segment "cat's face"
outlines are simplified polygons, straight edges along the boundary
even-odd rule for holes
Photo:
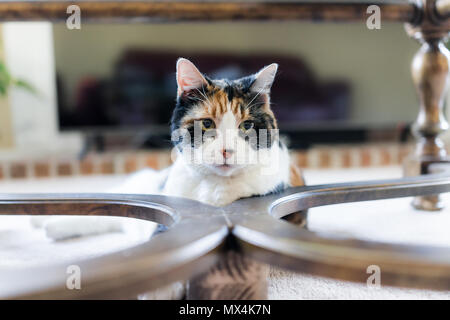
[[[197,68],[188,60],[182,58],[177,61],[177,82],[178,86],[177,103],[172,118],[172,140],[177,147],[185,161],[197,171],[224,176],[231,176],[250,166],[258,165],[267,154],[271,152],[276,136],[277,123],[270,106],[270,89],[277,70],[277,64],[269,65],[254,75],[235,80],[212,80],[201,74]]]

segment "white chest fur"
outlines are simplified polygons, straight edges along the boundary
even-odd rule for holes
[[[282,184],[289,185],[289,156],[286,148],[279,148],[276,164],[272,163],[250,165],[244,168],[235,175],[227,177],[210,174],[205,174],[197,172],[191,168],[179,157],[171,168],[163,192],[166,195],[184,197],[192,199],[216,206],[224,206],[238,199],[255,195],[261,195],[269,193]]]

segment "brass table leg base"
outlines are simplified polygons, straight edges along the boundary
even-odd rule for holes
[[[442,158],[438,159],[431,157],[425,157],[427,156],[419,157],[411,156],[407,158],[404,164],[405,176],[414,176],[426,174],[431,174],[434,172],[430,168],[430,166],[440,164],[440,167],[445,166],[450,168],[450,158],[445,156],[444,157],[444,153],[441,153]],[[441,200],[439,193],[434,195],[419,196],[415,197],[411,203],[414,208],[418,210],[429,211],[438,211],[444,209],[444,204]]]
[[[447,162],[445,156],[441,159],[430,159],[430,157],[418,156],[414,155],[409,157],[408,157],[404,163],[404,176],[415,176],[429,173],[428,166],[432,164]],[[438,211],[443,209],[444,205],[440,198],[438,194],[434,195],[431,195],[414,197],[411,203],[414,208],[418,210],[427,211]]]

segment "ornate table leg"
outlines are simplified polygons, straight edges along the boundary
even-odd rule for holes
[[[412,63],[412,77],[417,90],[420,102],[420,110],[416,121],[413,126],[412,130],[418,141],[414,153],[404,162],[404,169],[405,175],[410,176],[427,173],[422,168],[423,162],[439,162],[445,159],[447,155],[442,141],[438,136],[448,128],[448,124],[442,113],[444,99],[449,80],[448,74],[450,62],[450,53],[443,43],[447,40],[449,27],[445,20],[441,19],[435,7],[435,0],[417,0],[416,4],[421,13],[421,18],[416,25],[407,24],[406,29],[409,35],[421,43],[421,47],[415,56]],[[416,209],[427,210],[438,210],[443,207],[437,195],[415,197],[413,205]]]

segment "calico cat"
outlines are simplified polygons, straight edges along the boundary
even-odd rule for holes
[[[193,63],[181,57],[176,64],[177,98],[171,121],[172,140],[176,159],[170,168],[158,172],[146,170],[136,173],[120,188],[113,191],[131,193],[158,193],[170,196],[185,197],[216,206],[223,206],[241,198],[262,195],[280,191],[290,186],[304,185],[304,180],[299,169],[291,162],[287,148],[278,136],[276,119],[271,109],[270,92],[278,67],[275,63],[265,67],[255,74],[235,80],[211,79],[199,71]],[[54,223],[50,221],[46,224],[47,234],[55,239],[95,233],[95,224],[99,224],[99,232],[105,232],[105,224],[108,218],[103,218],[105,222],[100,228],[101,221],[90,223],[88,232],[84,232],[81,218],[78,224],[73,222],[74,216],[70,222],[61,218]],[[240,265],[246,265],[248,276],[262,275],[253,281],[256,286],[267,273],[261,265],[247,261]],[[216,276],[220,275],[222,282],[226,277],[218,266],[213,272]],[[200,281],[204,287],[212,279],[207,277]],[[250,289],[242,298],[252,298]],[[120,229],[117,223],[109,223],[114,226],[113,231]],[[151,295],[151,297],[164,297],[165,295]],[[237,291],[238,296],[244,294]],[[228,279],[230,283],[234,280]]]
[[[178,88],[177,101],[171,121],[172,139],[179,155],[168,172],[162,188],[162,193],[167,195],[185,197],[217,206],[224,206],[240,198],[267,194],[281,190],[291,185],[303,185],[303,179],[298,169],[291,164],[287,148],[279,139],[277,132],[277,122],[270,106],[270,90],[278,68],[278,64],[272,64],[264,68],[256,74],[235,80],[213,80],[200,73],[193,63],[186,59],[180,58],[177,63],[177,80]]]
[[[172,137],[183,137],[184,139],[172,139],[178,151],[178,157],[168,173],[163,189],[164,194],[190,198],[216,206],[223,206],[241,198],[278,192],[289,186],[297,186],[305,184],[300,171],[291,163],[286,146],[281,142],[277,133],[277,122],[270,106],[270,90],[278,68],[278,64],[272,64],[262,69],[256,74],[235,80],[214,80],[202,75],[192,62],[182,58],[177,61],[177,82],[178,86],[177,103],[173,113],[171,125]],[[268,267],[245,258],[234,252],[229,252],[208,272],[192,280],[189,284],[192,299],[263,299],[268,275]],[[183,129],[186,134],[173,134]]]

